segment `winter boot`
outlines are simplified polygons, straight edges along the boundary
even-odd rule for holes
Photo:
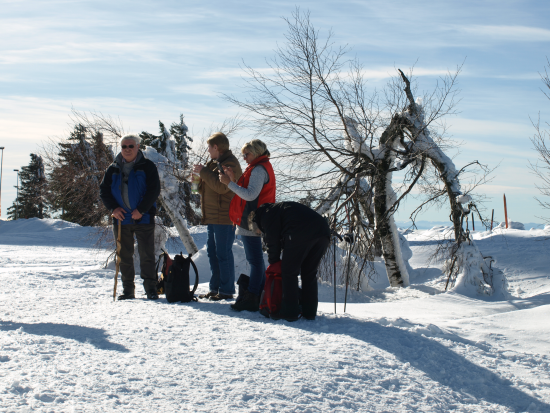
[[[305,319],[310,320],[315,320],[318,305],[317,301],[312,303],[302,303],[302,315]]]
[[[118,300],[122,300],[135,299],[135,296],[134,291],[127,291],[129,292],[124,291],[123,294],[118,297]]]
[[[147,299],[152,300],[157,300],[159,297],[156,291],[150,291],[146,293],[147,297]]]
[[[283,319],[290,322],[297,321],[300,317],[300,311],[298,302],[289,302],[283,299],[281,303],[281,309],[276,313],[270,315],[270,319],[277,320]]]
[[[238,297],[237,300],[234,304],[230,305],[232,309],[238,311],[249,311],[254,312],[259,311],[259,307],[260,297],[257,295],[248,291],[243,292],[245,293],[239,295],[240,301]]]
[[[238,295],[236,301],[236,303],[240,302],[245,296],[245,295],[248,290],[248,289],[250,278],[249,276],[245,274],[241,274],[237,282],[238,286]]]

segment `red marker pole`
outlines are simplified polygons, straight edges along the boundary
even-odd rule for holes
[[[506,229],[508,229],[508,225],[507,210],[506,197],[504,193],[503,197],[504,205],[505,221],[506,225]]]

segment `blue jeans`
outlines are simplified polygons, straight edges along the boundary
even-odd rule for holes
[[[263,290],[265,282],[265,272],[266,270],[264,261],[261,241],[261,237],[249,236],[240,235],[243,243],[246,258],[250,266],[250,279],[248,289],[248,291],[257,295],[260,295]]]
[[[235,230],[233,225],[207,224],[207,254],[211,270],[211,277],[209,287],[211,292],[214,292],[227,295],[233,295],[235,292],[235,273],[234,258],[232,250],[232,246],[235,238]]]

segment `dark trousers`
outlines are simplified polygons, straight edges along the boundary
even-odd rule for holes
[[[318,294],[317,273],[319,264],[329,245],[330,239],[326,237],[317,238],[309,240],[296,239],[289,239],[287,235],[284,241],[284,247],[282,259],[282,278],[283,300],[289,303],[298,303],[299,298],[298,275],[301,274],[302,286],[302,303],[303,307],[308,307],[315,314],[318,302]]]
[[[137,240],[140,259],[140,274],[143,281],[145,292],[156,292],[157,284],[157,275],[155,271],[154,229],[156,224],[152,223],[150,224],[130,224],[121,226],[121,235],[120,270],[124,293],[132,293],[135,289],[134,281],[135,277],[135,271],[133,258],[134,250],[134,233]],[[113,232],[116,240],[118,236],[118,223],[113,225]]]

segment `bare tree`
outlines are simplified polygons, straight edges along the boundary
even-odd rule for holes
[[[540,114],[536,121],[531,120],[535,129],[535,133],[531,140],[539,157],[535,163],[529,162],[529,166],[532,172],[540,179],[541,183],[536,186],[543,197],[550,197],[550,148],[548,142],[550,138],[550,124],[546,122],[547,130],[541,125]],[[541,90],[550,100],[550,60],[547,60],[548,65],[540,75],[546,89]],[[540,205],[545,209],[550,209],[550,202],[544,199],[536,198]],[[547,222],[550,221],[548,218],[544,218]]]
[[[346,60],[347,47],[335,47],[330,34],[324,40],[310,22],[309,14],[296,10],[287,22],[286,43],[276,49],[276,56],[267,62],[270,70],[257,70],[245,65],[246,97],[225,96],[231,102],[248,111],[257,134],[269,138],[274,148],[279,188],[285,197],[301,198],[305,195],[317,202],[317,211],[330,214],[331,227],[355,234],[352,251],[365,262],[382,253],[390,285],[395,287],[409,285],[407,266],[402,257],[399,235],[393,217],[400,204],[425,174],[429,164],[447,189],[443,192],[451,201],[453,224],[463,213],[459,174],[450,158],[444,154],[445,141],[439,124],[444,117],[453,113],[456,102],[456,81],[461,67],[441,79],[432,91],[415,100],[416,89],[411,85],[412,73],[407,76],[398,68],[397,74],[381,92],[368,90],[363,68],[357,60]],[[457,228],[457,237],[463,236]],[[397,173],[400,181],[394,180]]]

